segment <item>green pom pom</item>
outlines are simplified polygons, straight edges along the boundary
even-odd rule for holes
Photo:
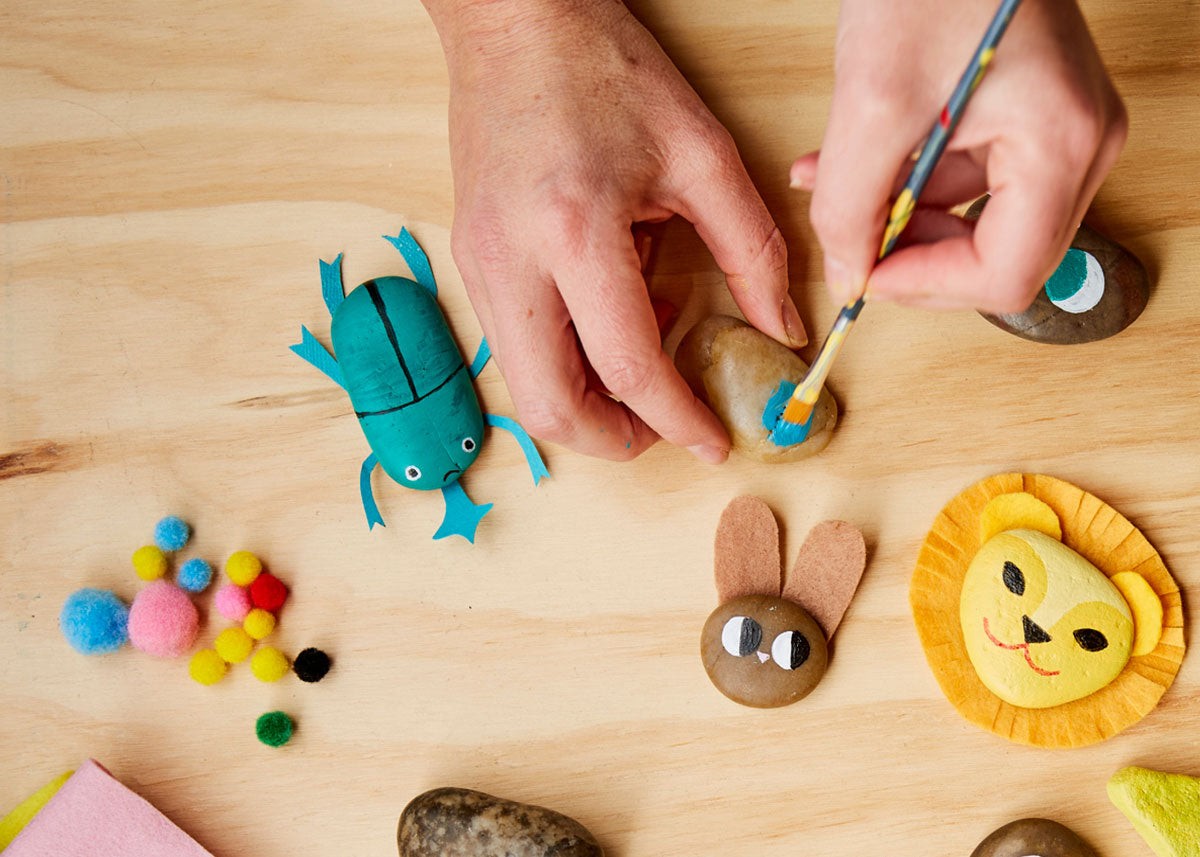
[[[256,722],[256,733],[259,741],[269,746],[278,747],[285,745],[292,737],[294,730],[294,722],[290,716],[281,711],[273,711],[261,715]]]

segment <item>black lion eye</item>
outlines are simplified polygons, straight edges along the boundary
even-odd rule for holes
[[[1025,577],[1020,569],[1013,562],[1005,561],[1002,575],[1005,586],[1013,593],[1019,596],[1023,595],[1026,587]]]
[[[1083,628],[1074,631],[1074,637],[1080,647],[1089,652],[1097,652],[1107,648],[1108,642],[1104,634],[1097,630],[1089,628]]]
[[[756,652],[762,640],[763,631],[759,623],[752,618],[741,616],[734,616],[725,623],[722,632],[722,643],[725,650],[731,655],[738,657],[744,657]]]
[[[787,631],[776,637],[771,648],[772,658],[776,664],[786,670],[795,670],[802,666],[809,658],[811,651],[810,644],[806,637],[799,631]]]

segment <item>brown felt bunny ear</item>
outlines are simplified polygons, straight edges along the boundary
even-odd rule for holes
[[[779,595],[782,575],[778,526],[774,515],[765,502],[755,496],[739,496],[731,501],[722,513],[715,538],[714,567],[716,587],[721,604],[744,595],[760,594]]]
[[[851,524],[841,521],[825,521],[812,529],[801,549],[791,573],[787,578],[782,591],[783,597],[799,604],[809,612],[821,627],[827,639],[831,639],[847,609],[860,582],[866,564],[866,547],[862,533]]]

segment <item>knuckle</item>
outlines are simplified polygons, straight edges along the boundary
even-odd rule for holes
[[[539,216],[543,232],[557,248],[569,258],[577,258],[582,255],[587,244],[588,228],[588,208],[572,195],[556,191],[545,204]]]
[[[643,391],[652,383],[654,375],[654,361],[646,355],[625,351],[610,355],[599,361],[595,367],[597,372],[613,394],[621,399],[626,399]]]
[[[505,265],[511,258],[511,243],[503,220],[498,214],[477,214],[455,224],[451,237],[451,249],[453,258],[461,267],[472,261],[483,270],[496,270]]]
[[[762,245],[752,259],[752,268],[769,272],[776,272],[787,268],[787,250],[786,243],[780,230],[777,226],[773,226]]]
[[[521,423],[530,434],[539,439],[551,442],[562,443],[569,439],[573,432],[574,423],[568,408],[562,403],[543,397],[515,403]]]

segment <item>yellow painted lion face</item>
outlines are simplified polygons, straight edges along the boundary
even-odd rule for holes
[[[1124,669],[1133,648],[1136,627],[1129,607],[1118,588],[1090,562],[1052,536],[1032,529],[1013,529],[998,533],[987,540],[967,568],[960,603],[960,619],[967,652],[981,681],[998,697],[1023,708],[1048,708],[1085,697],[1108,685]]]

